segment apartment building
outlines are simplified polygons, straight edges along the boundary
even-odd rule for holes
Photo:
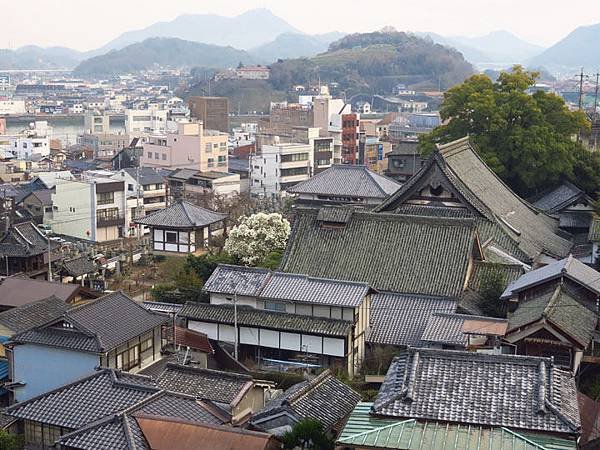
[[[217,195],[231,195],[241,192],[240,174],[224,172],[202,172],[191,169],[178,169],[170,174],[166,179],[167,180],[168,194],[171,202],[188,199],[192,201],[198,196],[209,193]]]
[[[312,152],[309,158],[311,162],[311,174],[316,174],[332,166],[335,160],[334,149],[334,137],[321,136],[320,129],[315,127],[293,127],[291,142],[308,143],[312,148]]]
[[[127,226],[126,234],[130,236],[136,236],[136,227],[133,220],[142,218],[156,211],[166,208],[167,204],[166,197],[166,186],[163,178],[155,169],[147,167],[138,168],[126,168],[119,171],[110,176],[111,179],[124,182],[126,191],[126,201],[125,222]],[[143,234],[149,233],[149,229],[144,227],[142,230]]]
[[[205,129],[202,122],[184,123],[179,122],[177,132],[160,135],[150,136],[147,142],[143,144],[143,150],[140,160],[140,166],[160,168],[187,168],[199,170],[203,172],[213,171],[222,172],[228,172],[228,153],[227,149],[228,135],[215,130]]]
[[[194,96],[189,99],[189,105],[191,117],[203,122],[206,129],[217,130],[221,132],[228,133],[229,131],[229,102],[227,97],[208,97]]]
[[[122,237],[125,232],[126,194],[124,181],[117,181],[110,179],[97,177],[80,180],[56,180],[55,191],[52,195],[53,212],[52,217],[48,222],[52,229],[56,233],[99,242],[109,241]]]
[[[341,131],[342,148],[341,153],[342,163],[347,164],[357,164],[358,160],[359,131],[360,123],[360,118],[359,114],[353,113],[342,115],[342,133]]]
[[[251,174],[250,190],[252,195],[274,197],[299,182],[309,178],[312,174],[312,165],[311,156],[314,150],[310,143],[280,143],[272,145],[263,145],[260,153],[251,156],[250,166]]]
[[[141,137],[147,134],[154,133],[165,133],[167,129],[168,110],[152,109],[146,109],[136,110],[128,109],[125,114],[125,132],[131,137]]]

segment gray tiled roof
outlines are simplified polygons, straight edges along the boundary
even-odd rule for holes
[[[157,384],[164,389],[189,395],[199,399],[214,401],[218,403],[231,404],[241,392],[244,392],[253,385],[253,380],[251,376],[247,375],[181,365],[172,363],[168,363],[165,369],[157,378]]]
[[[265,282],[271,272],[266,269],[220,264],[211,275],[205,284],[203,288],[206,292],[226,294],[234,294],[246,296],[253,296],[257,295],[261,287]]]
[[[367,167],[359,165],[334,165],[329,168],[304,181],[301,182],[288,189],[288,192],[303,194],[315,194],[335,196],[344,196],[368,198],[376,198],[383,199],[395,192],[401,185],[394,180],[372,172]]]
[[[291,387],[280,396],[274,399],[252,417],[251,422],[260,427],[261,420],[279,413],[286,411],[299,418],[312,418],[320,421],[325,429],[329,429],[347,417],[352,411],[361,398],[359,394],[333,376],[329,371],[325,371],[312,380],[300,383]]]
[[[137,385],[120,382],[113,370],[106,369],[75,382],[26,401],[9,407],[6,412],[17,418],[35,421],[71,429],[76,429],[103,418],[110,414],[115,414],[142,401],[160,390],[156,387]]]
[[[140,185],[160,184],[164,183],[164,179],[154,168],[148,167],[140,167],[139,170],[139,181]],[[136,168],[127,168],[122,169],[131,176],[134,180],[137,179],[137,172]]]
[[[42,325],[55,318],[62,315],[70,307],[63,300],[53,296],[51,297],[4,311],[0,313],[0,324],[14,332],[15,334],[31,328]]]
[[[369,286],[365,283],[361,283],[310,277],[303,275],[274,272],[260,292],[260,297],[279,300],[290,300],[296,302],[303,302],[319,304],[356,307],[360,305],[370,290]]]
[[[469,316],[458,314],[433,313],[430,318],[421,337],[421,341],[425,346],[430,343],[461,346],[466,348],[468,340],[463,331],[464,318]]]
[[[501,426],[526,430],[576,434],[580,426],[575,381],[570,372],[557,369],[550,358],[527,357],[508,355],[492,355],[470,352],[424,349],[408,349],[393,360],[373,406],[373,413],[382,416],[435,420],[478,425]]]
[[[109,415],[101,420],[90,424],[60,438],[59,441],[63,446],[89,450],[123,449],[132,450],[150,450],[142,432],[134,417],[139,414],[144,414],[160,417],[177,418],[195,422],[219,425],[224,424],[221,420],[200,404],[192,397],[169,392],[161,391],[116,415]]]
[[[114,292],[74,308],[66,312],[59,318],[43,325],[23,332],[13,337],[14,342],[26,343],[28,342],[89,352],[107,352],[131,339],[151,330],[170,320],[165,316],[151,312],[121,292]],[[54,325],[58,322],[66,322],[72,324],[73,329],[63,329]]]
[[[585,349],[591,341],[598,322],[598,316],[590,312],[590,310],[576,299],[577,293],[565,286],[560,285],[536,292],[531,297],[519,303],[518,307],[509,317],[509,332],[514,331],[537,321],[544,320],[568,335]]]
[[[592,221],[592,216],[591,212],[561,212],[559,216],[559,226],[562,228],[582,228],[589,229]]]
[[[563,276],[567,277],[573,280],[600,295],[600,273],[570,255],[568,257],[561,260],[531,271],[525,274],[510,284],[502,294],[501,298],[508,298],[517,294],[518,292],[543,283],[547,281],[557,279]]]
[[[344,320],[330,319],[302,315],[259,310],[251,307],[237,306],[238,325],[242,326],[257,327],[294,332],[300,332],[331,336],[346,336],[351,328],[353,323]],[[225,305],[216,305],[187,302],[178,315],[193,320],[234,325],[234,313],[233,306]]]
[[[418,345],[429,320],[432,314],[443,312],[450,313],[456,310],[456,300],[450,298],[429,296],[387,293],[379,293],[372,296],[370,312],[370,330],[367,338],[368,342],[380,344],[403,346],[409,346]]]
[[[0,256],[19,257],[24,257],[38,255],[48,252],[48,240],[34,224],[30,222],[24,222],[12,226],[0,242]],[[50,246],[55,249],[59,244],[50,241]]]
[[[369,286],[364,283],[357,283],[353,282],[310,277],[303,275],[274,272],[264,269],[251,268],[220,264],[210,277],[204,287],[205,292],[244,295],[267,299],[297,302],[355,307],[360,305],[369,291]]]
[[[71,276],[75,277],[96,272],[97,269],[93,261],[86,255],[79,255],[81,256],[67,260],[62,261],[62,267],[65,273]]]
[[[185,201],[179,201],[165,209],[159,210],[135,221],[135,222],[143,225],[170,228],[195,228],[204,227],[209,225],[226,219],[229,215],[208,210]]]
[[[565,182],[553,190],[547,193],[533,203],[533,205],[542,210],[549,213],[553,213],[558,211],[563,208],[568,206],[579,198],[586,195],[583,191],[574,185],[568,182]]]
[[[323,226],[317,219],[318,210],[299,207],[281,266],[284,272],[367,283],[374,289],[385,291],[447,296],[458,296],[462,290],[466,279],[468,262],[475,242],[475,226],[472,220],[451,218],[437,218],[354,211],[348,223],[338,227]]]
[[[559,234],[558,221],[542,213],[510,190],[478,156],[468,138],[463,138],[445,145],[440,146],[438,151],[433,153],[419,173],[408,181],[404,186],[377,207],[375,211],[391,211],[403,205],[419,186],[426,181],[432,173],[444,178],[455,193],[480,220],[477,225],[483,242],[491,237],[514,256],[521,259],[523,253],[530,260],[534,260],[541,252],[562,258],[567,255],[571,247],[570,241]],[[513,248],[515,244],[519,252],[515,252]]]

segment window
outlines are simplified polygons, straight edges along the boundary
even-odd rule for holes
[[[277,302],[273,302],[265,301],[265,305],[264,309],[266,310],[284,312],[286,311],[286,307],[284,303]]]
[[[153,342],[154,344],[153,333],[152,331],[142,336],[140,346],[140,350],[143,358],[151,354],[152,354],[154,347]]]
[[[393,166],[396,168],[403,168],[405,165],[405,160],[403,159],[397,159],[393,160]]]
[[[133,347],[129,348],[122,352],[116,355],[116,363],[117,369],[119,369],[127,371],[135,367],[140,365],[140,345],[134,345]]]
[[[147,156],[148,158],[152,158],[152,152],[147,152]]]
[[[117,208],[109,208],[105,209],[102,209],[97,211],[97,219],[99,222],[106,221],[115,220],[119,218],[119,209]]]
[[[208,165],[209,169],[210,167],[214,167],[214,158],[208,158]]]
[[[296,167],[298,168],[281,169],[281,175],[282,177],[289,176],[294,176],[308,174],[308,167]]]
[[[281,161],[282,163],[289,162],[301,161],[305,161],[309,159],[309,154],[307,153],[297,153],[295,154],[286,154],[281,156]]]
[[[154,155],[155,155],[155,159],[158,159],[156,160],[160,159],[159,153],[157,152],[155,152]]]
[[[212,147],[211,143],[207,143],[205,146],[206,153],[207,152],[212,152]]]
[[[226,156],[223,155],[218,157],[218,161],[219,165],[225,164],[226,162]]]
[[[166,160],[167,159],[167,155],[166,154],[162,154],[162,160]]]
[[[128,184],[128,191],[132,191],[134,190],[133,188],[133,184]]]
[[[177,243],[177,232],[172,232],[166,231],[165,234],[165,241],[168,243]]]
[[[114,192],[109,192],[105,193],[101,193],[97,194],[97,204],[100,205],[104,205],[114,203]]]

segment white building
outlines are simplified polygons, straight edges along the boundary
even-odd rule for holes
[[[29,160],[44,157],[50,155],[50,150],[49,139],[52,134],[52,129],[46,121],[37,121],[33,124],[31,124],[29,129],[24,130],[20,133],[15,135],[3,135],[2,140],[0,143],[0,148],[3,152],[5,157],[14,158],[21,160]]]
[[[265,196],[277,196],[283,191],[301,181],[310,178],[311,174],[313,148],[310,144],[292,143],[280,143],[273,145],[263,145],[260,153],[251,156],[250,166],[251,174],[250,190],[252,195]]]
[[[147,109],[142,110],[126,110],[125,127],[126,132],[131,138],[136,137],[143,137],[144,135],[154,133],[161,134],[167,131],[166,125],[167,127],[168,110]]]
[[[124,236],[126,203],[125,182],[102,178],[95,178],[78,181],[66,180],[57,180],[54,193],[52,194],[53,212],[52,218],[48,222],[52,229],[56,233],[99,242],[114,240]]]
[[[7,100],[0,100],[0,115],[7,115],[26,114],[26,106],[24,100],[17,100],[9,99]]]

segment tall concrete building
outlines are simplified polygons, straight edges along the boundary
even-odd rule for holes
[[[227,133],[229,132],[229,117],[228,98],[224,97],[204,97],[197,96],[189,98],[189,105],[191,117],[202,121],[206,130],[215,130]]]

